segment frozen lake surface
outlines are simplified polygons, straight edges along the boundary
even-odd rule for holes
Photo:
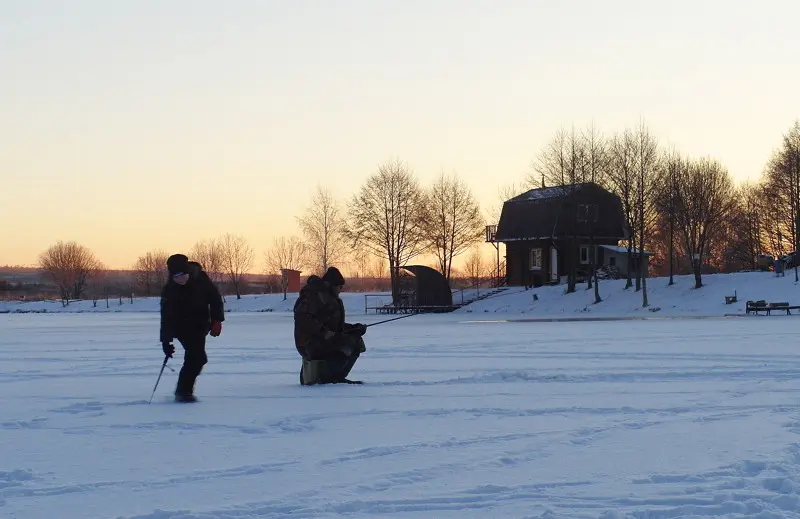
[[[351,374],[365,386],[300,387],[298,382],[299,358],[293,346],[291,314],[250,313],[230,314],[221,337],[209,340],[209,363],[197,384],[198,404],[181,405],[170,402],[177,374],[166,370],[152,405],[147,404],[163,357],[157,340],[158,315],[153,313],[0,315],[0,516],[15,519],[87,518],[146,518],[150,519],[387,517],[408,518],[666,518],[697,517],[770,519],[800,517],[800,365],[796,317],[586,322],[472,322],[483,315],[422,315],[371,328],[365,338],[368,349]],[[359,315],[350,320],[375,321],[383,317]]]

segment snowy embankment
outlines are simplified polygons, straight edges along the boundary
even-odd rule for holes
[[[58,300],[25,302],[15,301],[0,301],[0,313],[79,313],[160,312],[160,297],[144,297],[131,299],[110,299],[107,304],[105,299],[99,300],[95,303],[91,300],[71,301],[66,307]],[[234,296],[225,296],[225,312],[291,312],[298,293],[289,293],[284,301],[283,294],[246,295],[239,299]],[[365,293],[343,293],[341,297],[348,315],[365,314]],[[368,301],[369,307],[391,303],[391,295],[387,293],[369,294]]]
[[[587,290],[585,284],[579,284],[575,293],[565,294],[566,285],[540,287],[527,290],[522,287],[509,287],[500,293],[472,303],[458,310],[457,313],[488,314],[522,314],[525,318],[586,317],[628,317],[632,316],[653,317],[692,315],[701,316],[721,316],[731,314],[744,314],[746,300],[781,301],[800,305],[800,286],[794,280],[794,272],[789,272],[783,277],[776,277],[772,272],[750,272],[744,273],[709,275],[703,277],[703,287],[695,290],[693,276],[676,276],[674,285],[668,287],[668,278],[650,278],[647,282],[649,308],[642,308],[642,294],[633,288],[625,289],[625,280],[600,280],[601,303],[594,304],[594,290]],[[90,300],[74,301],[64,307],[60,301],[14,302],[0,302],[0,313],[76,313],[159,312],[159,297],[121,300],[100,300],[95,304]],[[226,312],[291,312],[298,294],[290,293],[285,301],[282,294],[247,295],[238,300],[233,296],[226,296]],[[366,294],[344,292],[342,298],[348,315],[364,315],[366,306],[373,307],[391,303],[391,296],[387,293]],[[725,304],[725,296],[735,295],[739,301],[729,305]],[[481,293],[469,290],[464,293],[465,298],[472,298]],[[453,302],[458,302],[461,296],[456,294]]]
[[[749,272],[743,273],[708,275],[702,277],[703,287],[694,289],[694,276],[674,276],[675,284],[669,287],[667,278],[651,278],[647,280],[648,308],[642,308],[642,291],[637,292],[634,287],[625,290],[626,280],[600,280],[601,303],[594,304],[594,289],[588,291],[585,284],[579,284],[575,293],[565,294],[566,285],[540,287],[527,290],[521,287],[511,287],[503,292],[459,309],[458,313],[515,315],[525,318],[619,317],[720,316],[735,314],[745,314],[746,300],[765,300],[769,302],[787,302],[800,305],[800,285],[794,282],[794,272],[789,272],[783,277],[776,277],[772,272]],[[737,303],[725,304],[725,296],[737,295]]]

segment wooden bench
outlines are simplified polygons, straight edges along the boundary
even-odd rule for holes
[[[771,315],[771,312],[776,310],[781,311],[785,311],[787,315],[791,315],[791,310],[795,310],[800,309],[800,305],[791,305],[787,302],[780,302],[768,303],[762,299],[758,301],[747,301],[746,306],[746,314],[755,313],[757,316],[760,311],[764,311],[767,315]]]
[[[767,302],[763,300],[757,301],[746,301],[746,314],[750,314],[752,312],[758,314],[759,311],[766,311]]]

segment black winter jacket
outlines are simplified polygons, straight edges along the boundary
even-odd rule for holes
[[[308,278],[307,284],[301,289],[293,310],[294,316],[294,338],[297,351],[304,357],[333,347],[331,342],[324,339],[325,332],[330,331],[340,335],[353,325],[345,323],[345,312],[343,302],[319,276],[313,275]]]
[[[161,295],[161,316],[160,337],[161,343],[170,342],[175,338],[204,336],[209,332],[212,321],[224,322],[224,307],[220,292],[205,272],[199,269],[193,269],[188,282],[182,286],[170,279],[163,288]]]

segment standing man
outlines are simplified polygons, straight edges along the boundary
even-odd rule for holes
[[[309,277],[307,283],[301,290],[294,306],[294,337],[297,350],[303,358],[300,381],[304,385],[335,383],[361,384],[361,382],[348,380],[347,377],[361,353],[366,350],[362,337],[366,332],[366,326],[362,324],[349,324],[345,322],[345,312],[343,303],[339,295],[345,283],[343,276],[336,267],[329,267],[321,278],[315,275]]]
[[[174,254],[167,259],[169,278],[161,293],[161,317],[160,338],[165,355],[171,358],[175,351],[172,339],[177,339],[185,349],[184,362],[180,371],[175,393],[175,400],[179,402],[195,402],[194,389],[195,382],[203,367],[208,361],[205,349],[206,334],[215,337],[220,335],[224,318],[224,310],[222,298],[219,291],[198,263],[189,261],[184,254]]]

